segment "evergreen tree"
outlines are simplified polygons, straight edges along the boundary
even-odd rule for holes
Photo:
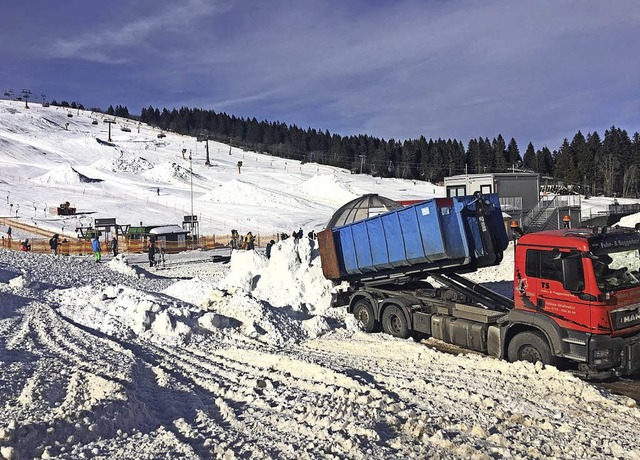
[[[566,138],[559,149],[552,154],[546,146],[537,152],[529,142],[523,161],[514,137],[505,148],[503,135],[499,135],[491,141],[487,138],[469,139],[466,150],[462,141],[419,138],[398,142],[392,139],[388,141],[366,135],[344,137],[310,128],[304,129],[280,122],[258,121],[254,118],[244,119],[211,110],[183,108],[178,109],[156,108],[150,106],[141,110],[140,119],[143,123],[184,134],[203,136],[223,142],[230,142],[236,147],[262,151],[284,157],[324,163],[357,171],[372,172],[382,176],[439,181],[445,176],[466,173],[486,173],[507,171],[514,167],[523,166],[546,177],[554,175],[567,183],[591,189],[592,193],[603,190],[608,194],[617,193],[626,196],[636,196],[640,191],[640,140],[636,133],[631,141],[626,131],[613,127],[606,131],[602,143],[597,131],[584,137],[579,130],[569,143]],[[105,113],[133,119],[126,106],[117,105],[115,109],[111,104]],[[83,108],[74,101],[70,107]],[[65,100],[58,105],[69,108]],[[59,104],[54,99],[50,105]]]
[[[598,133],[595,132],[587,136],[587,147],[590,158],[589,164],[591,169],[587,171],[587,174],[591,179],[590,183],[591,187],[591,194],[597,194],[598,190],[602,188],[602,172],[599,166],[602,160],[602,144]]]
[[[522,160],[516,140],[512,137],[507,148],[507,154],[508,162],[511,167],[518,167],[522,164]]]
[[[479,143],[476,139],[472,139],[468,141],[467,154],[467,159],[468,171],[474,173],[480,173],[482,157],[481,159],[480,147]]]
[[[586,140],[579,130],[571,142],[570,149],[574,163],[576,167],[576,172],[573,179],[582,184],[583,193],[585,193],[587,183],[588,173],[592,168],[591,164],[593,159],[589,156],[589,151]]]
[[[480,163],[478,169],[478,173],[486,173],[494,171],[495,169],[496,156],[491,143],[488,138],[483,139],[479,138]]]
[[[493,139],[492,147],[495,167],[493,169],[494,172],[505,172],[510,169],[510,165],[508,162],[506,146],[506,143],[502,135],[498,135],[498,137]]]
[[[537,160],[536,153],[535,153],[533,144],[530,142],[527,147],[526,151],[523,158],[523,164],[525,168],[535,172],[539,172],[539,166]]]
[[[545,146],[539,151],[537,153],[538,172],[544,177],[552,177],[555,171],[554,166],[553,156],[549,149]]]
[[[611,126],[609,130],[605,131],[602,147],[602,156],[601,167],[604,174],[603,182],[605,193],[608,197],[614,194],[621,195],[629,192],[627,183],[634,181],[633,175],[636,173],[625,168],[632,164],[632,156],[631,142],[626,131]]]
[[[247,140],[250,146],[256,147],[262,144],[263,139],[264,135],[263,125],[257,121],[255,117],[248,122],[247,131]]]
[[[565,138],[562,145],[555,155],[555,172],[557,177],[562,180],[567,187],[576,185],[580,183],[572,149],[567,139]]]

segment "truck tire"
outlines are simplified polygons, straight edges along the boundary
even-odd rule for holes
[[[556,357],[552,354],[551,350],[545,338],[539,333],[528,331],[519,333],[510,340],[507,352],[509,362],[524,361],[535,363],[539,361],[546,365],[556,365],[557,361]]]
[[[353,314],[358,321],[363,325],[364,330],[368,333],[375,332],[377,329],[377,323],[374,316],[373,309],[369,301],[361,299],[356,302],[354,307]]]
[[[391,305],[384,309],[382,317],[382,326],[384,332],[395,337],[402,338],[408,338],[410,335],[410,331],[407,320],[402,310],[397,305]]]

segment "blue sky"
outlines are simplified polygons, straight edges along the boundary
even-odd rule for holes
[[[454,138],[465,142],[476,137],[515,137],[523,154],[529,141],[536,147],[558,148],[564,137],[572,137],[577,131],[602,133],[613,125],[632,133],[640,131],[640,59],[637,54],[640,37],[640,3],[636,0],[484,0],[324,0],[142,0],[97,2],[82,0],[47,1],[25,0],[3,2],[0,19],[0,85],[17,92],[28,87],[37,97],[80,102],[87,107],[125,105],[137,115],[142,107],[201,107],[240,116],[284,122],[344,135],[365,134],[387,139],[430,138]]]

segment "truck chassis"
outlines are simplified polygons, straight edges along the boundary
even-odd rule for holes
[[[513,309],[513,301],[480,285],[455,274],[432,274],[433,279],[445,286],[436,288],[429,282],[422,280],[389,280],[360,284],[336,295],[333,305],[347,305],[349,310],[359,321],[366,332],[384,332],[395,337],[419,340],[431,337],[447,343],[513,362],[517,361],[538,362],[563,368],[583,378],[594,380],[601,380],[630,373],[625,371],[640,354],[640,340],[628,340],[618,339],[614,347],[620,351],[620,364],[617,369],[602,365],[593,359],[593,349],[613,347],[610,337],[575,333],[559,328],[545,316]]]

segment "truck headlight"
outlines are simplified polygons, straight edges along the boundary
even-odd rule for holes
[[[610,357],[612,353],[612,349],[601,349],[599,350],[594,350],[593,353],[593,357],[596,358],[605,358]]]
[[[601,349],[592,351],[593,360],[593,364],[598,365],[610,364],[612,362],[613,350],[611,349]]]

